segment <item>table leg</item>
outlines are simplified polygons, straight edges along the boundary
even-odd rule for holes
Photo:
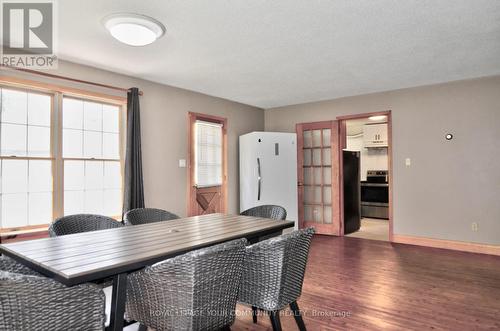
[[[111,307],[110,326],[106,329],[109,331],[119,331],[123,330],[124,322],[124,318],[126,299],[127,275],[126,273],[122,273],[114,276],[113,279],[113,287]]]

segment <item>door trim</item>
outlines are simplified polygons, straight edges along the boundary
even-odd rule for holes
[[[222,144],[223,160],[222,179],[223,181],[221,191],[223,196],[222,199],[221,213],[227,213],[227,205],[228,193],[227,186],[228,181],[227,170],[228,166],[227,157],[227,118],[211,115],[193,112],[188,112],[188,147],[187,168],[188,172],[187,185],[187,216],[194,216],[196,213],[196,206],[193,206],[193,201],[196,201],[196,190],[194,187],[194,130],[194,123],[198,120],[222,124]]]
[[[388,132],[388,159],[389,181],[389,241],[394,243],[393,224],[393,156],[392,133],[392,117],[391,110],[384,111],[374,112],[342,116],[338,116],[336,120],[339,120],[339,130],[340,140],[338,153],[340,158],[341,157],[343,149],[346,145],[346,120],[365,118],[382,115],[387,116]],[[344,223],[343,202],[343,190],[340,188],[340,206],[341,212],[339,220],[340,220],[339,228],[341,228],[341,235],[343,236]],[[343,181],[343,166],[341,161],[340,164],[340,177]]]

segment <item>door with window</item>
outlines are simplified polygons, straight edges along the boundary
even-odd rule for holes
[[[188,191],[188,215],[191,216],[215,213],[226,213],[227,199],[227,168],[226,141],[227,119],[209,115],[193,113],[189,113],[189,168]]]
[[[326,121],[322,122],[306,123],[297,124],[296,128],[297,134],[298,183],[299,223],[301,228],[313,226],[318,234],[335,235],[340,235],[339,222],[340,215],[339,178],[339,156],[338,152],[339,140],[339,127],[337,121]]]

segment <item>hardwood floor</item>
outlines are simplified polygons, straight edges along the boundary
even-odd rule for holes
[[[429,248],[347,237],[341,238],[322,236],[315,236],[311,249],[302,295],[298,302],[304,314],[304,320],[309,331],[324,330],[484,330],[500,329],[500,257]],[[260,316],[257,324],[253,324],[250,309],[239,305],[238,317],[231,330],[271,330],[268,316]],[[281,315],[283,330],[298,330],[292,315]]]

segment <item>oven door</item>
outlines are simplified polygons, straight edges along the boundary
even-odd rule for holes
[[[380,203],[384,203],[389,204],[389,191],[388,193],[389,188],[387,183],[361,183],[361,201],[364,202]]]

